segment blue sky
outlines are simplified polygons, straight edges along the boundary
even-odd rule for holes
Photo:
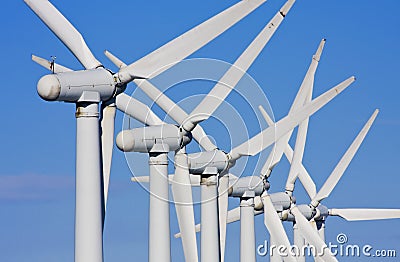
[[[304,162],[319,189],[374,109],[379,108],[380,114],[356,156],[336,188],[324,204],[330,207],[344,208],[348,207],[399,208],[398,186],[400,182],[398,170],[400,139],[397,131],[400,127],[398,100],[400,93],[397,80],[400,57],[398,48],[400,20],[396,12],[400,3],[394,0],[374,1],[298,1],[271,41],[248,72],[263,89],[269,100],[277,120],[286,115],[309,64],[310,59],[322,37],[328,39],[316,78],[314,97],[353,74],[357,77],[356,83],[311,118]],[[75,128],[74,104],[43,102],[36,92],[36,81],[47,72],[30,60],[31,53],[47,58],[55,54],[59,63],[75,69],[81,68],[78,62],[58,40],[21,1],[6,1],[0,11],[2,53],[0,66],[3,82],[1,151],[2,167],[0,174],[0,233],[0,261],[69,261],[73,260]],[[179,0],[169,1],[65,1],[53,0],[54,4],[68,17],[84,36],[93,53],[109,68],[116,69],[103,55],[103,50],[109,49],[128,63],[132,62],[236,2],[231,0],[212,1],[208,0],[191,2]],[[115,147],[105,237],[105,261],[146,261],[147,255],[148,194],[141,187],[130,182],[130,171],[123,155]],[[226,33],[196,53],[192,57],[213,58],[232,63],[285,1],[271,0]],[[327,241],[335,242],[337,233],[346,233],[351,243],[360,245],[369,244],[378,249],[398,249],[400,243],[399,220],[364,222],[347,222],[332,216],[327,223]],[[239,227],[238,223],[228,226],[227,261],[238,261]],[[271,193],[283,190],[289,167],[284,159],[271,175]],[[268,237],[261,218],[256,218],[257,244],[262,244]],[[183,261],[180,240],[172,239],[173,261]],[[299,203],[309,203],[299,185],[296,194]],[[204,123],[205,130],[218,138],[218,131],[210,124]],[[116,131],[122,130],[123,114],[118,113]],[[172,233],[178,229],[175,215],[171,209]],[[230,207],[237,206],[238,200],[231,200]],[[126,92],[131,93],[136,89],[132,84]],[[380,261],[396,261],[388,258]],[[362,260],[373,261],[371,257]],[[261,262],[266,258],[258,257]]]

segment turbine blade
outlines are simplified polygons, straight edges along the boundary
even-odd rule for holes
[[[104,53],[107,58],[116,66],[120,69],[121,69],[127,66],[124,62],[111,53],[107,50],[105,50]]]
[[[60,73],[73,71],[70,69],[61,65],[52,62],[40,57],[33,55],[32,56],[32,60],[38,64],[51,71],[55,73]]]
[[[102,152],[103,174],[104,200],[104,208],[106,212],[108,195],[109,183],[111,167],[113,146],[114,146],[114,130],[116,110],[115,104],[113,103],[107,105],[102,105],[101,130],[101,140]]]
[[[302,163],[300,163],[299,173],[298,177],[305,189],[311,200],[312,199],[314,198],[317,192],[316,191],[316,186],[314,182]],[[284,153],[290,164],[292,163],[293,154],[293,150],[289,144],[287,144]]]
[[[326,244],[324,242],[320,237],[318,233],[312,226],[309,221],[305,218],[297,206],[293,206],[295,207],[292,207],[291,212],[295,217],[296,223],[300,232],[308,243],[316,248],[318,257],[323,259],[323,261],[328,262],[337,262],[337,260],[330,251]]]
[[[227,216],[227,224],[228,224],[239,221],[240,219],[240,207],[238,207],[228,211]],[[264,210],[254,210],[254,216],[259,215],[264,213]],[[196,232],[200,232],[201,230],[201,224],[196,224],[195,229],[196,227]],[[175,238],[179,238],[181,237],[181,233],[179,232],[174,235]]]
[[[331,89],[318,97],[298,111],[292,114],[287,115],[286,117],[277,122],[274,126],[267,128],[252,138],[235,148],[229,153],[234,161],[242,156],[252,156],[257,154],[279,139],[305,119],[309,117],[334,98],[355,81],[355,77],[351,77]]]
[[[192,130],[196,124],[209,118],[222,103],[239,82],[269,41],[279,26],[294,3],[294,0],[289,0],[263,29],[246,49],[218,82],[209,93],[192,112],[183,125],[183,128],[188,131]]]
[[[185,261],[198,261],[197,244],[195,228],[195,224],[194,215],[191,183],[188,168],[187,155],[183,153],[177,153],[175,156],[175,174],[173,177],[173,182],[171,187],[174,199],[175,207],[177,215],[179,227],[182,234],[182,243],[185,259]]]
[[[264,205],[264,223],[271,236],[273,237],[276,243],[276,246],[284,246],[288,252],[288,256],[282,257],[284,261],[296,262],[296,260],[289,251],[291,246],[288,238],[281,221],[274,207],[270,197],[268,194],[267,194],[262,197],[262,201]]]
[[[298,174],[299,179],[303,185],[307,193],[311,199],[315,197],[316,193],[316,186],[314,182],[302,163],[299,163],[300,167],[299,168],[299,176]],[[276,163],[272,163],[273,159],[276,154],[276,148],[279,147],[277,144],[284,144],[281,142],[286,142],[285,137],[292,132],[288,131],[290,132],[276,142],[275,148],[269,155],[267,160],[261,170],[261,175],[266,175],[268,178],[270,173],[273,168],[272,164],[276,165]],[[289,144],[290,143],[286,143],[286,146],[284,152],[290,164],[292,164],[293,154],[293,150]],[[258,107],[266,121],[269,126],[273,126],[275,123],[270,117],[262,106]]]
[[[149,125],[160,125],[165,124],[148,106],[137,100],[129,96],[124,93],[122,93],[116,96],[116,105],[119,110],[144,124]]]
[[[326,39],[322,39],[315,54],[313,55],[310,66],[309,67],[304,78],[299,90],[293,103],[290,109],[289,113],[291,113],[298,109],[302,107],[310,95],[312,95],[314,83],[315,74],[319,64],[320,58],[322,54],[323,49],[326,42]]]
[[[197,224],[196,223],[195,228],[196,233],[201,231],[201,224]],[[176,238],[180,238],[181,237],[181,233],[179,233],[181,232],[177,233],[173,236]]]
[[[388,219],[393,219],[400,218],[400,209],[366,209],[358,208],[356,209],[330,209],[329,211],[329,215],[332,216],[339,216],[349,221],[373,220]]]
[[[320,190],[312,201],[312,205],[316,207],[322,200],[329,196],[332,191],[335,187],[344,173],[366,136],[376,117],[379,111],[377,108],[364,126],[351,145],[341,159]]]
[[[218,197],[218,207],[219,215],[220,243],[220,247],[221,261],[225,261],[224,258],[225,251],[226,237],[227,214],[228,212],[228,197],[229,179],[229,175],[225,175],[219,178],[218,191],[219,196]]]
[[[137,76],[149,78],[161,73],[171,67],[173,64],[182,60],[196,51],[211,41],[231,27],[266,1],[264,0],[250,0],[248,1],[241,1],[185,33],[135,62],[122,69],[118,74],[119,78],[122,82],[126,83],[132,80]]]
[[[149,176],[135,176],[131,177],[131,179],[132,182],[145,183],[149,183],[149,178],[150,180]],[[168,179],[170,184],[171,184],[173,179],[174,175],[168,175]]]
[[[227,216],[227,224],[235,222],[240,220],[240,207],[237,207],[233,209],[228,211]]]
[[[294,151],[291,165],[285,188],[290,191],[293,192],[295,182],[300,172],[301,167],[303,158],[306,140],[308,126],[309,118],[307,118],[301,122],[298,128],[298,131],[295,145],[295,149]]]
[[[289,191],[293,192],[295,182],[300,172],[302,165],[303,158],[306,141],[309,119],[310,118],[306,118],[299,125],[296,139],[295,148],[292,159],[289,173],[285,188],[288,192]],[[312,98],[312,93],[314,82],[314,77],[317,65],[315,61],[319,61],[320,53],[322,50],[321,44],[317,52],[317,54],[313,56],[313,60],[300,89],[305,88],[307,92],[303,92],[306,96],[304,101],[304,105],[309,104]],[[290,144],[286,143],[286,148]]]
[[[274,126],[275,124],[274,120],[270,117],[266,111],[263,106],[259,105],[259,107],[258,107],[262,115],[266,121],[269,127],[270,126]]]
[[[311,63],[303,80],[303,81],[290,109],[289,114],[293,113],[304,105],[306,100],[310,100],[312,96],[315,75],[319,62],[326,40],[322,39],[315,54],[313,56]],[[286,147],[292,134],[293,129],[280,139],[277,142],[275,146],[274,154],[270,156],[267,160],[268,169],[265,170],[264,173],[270,173],[277,163],[279,163],[282,157]],[[269,125],[271,126],[275,123],[271,120],[268,115],[263,115]]]
[[[32,10],[61,41],[74,55],[79,61],[86,69],[93,69],[102,66],[102,65],[94,56],[88,47],[85,41],[82,36],[72,24],[47,0],[23,0]]]

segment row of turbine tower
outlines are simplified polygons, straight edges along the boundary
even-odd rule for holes
[[[302,163],[309,118],[356,80],[352,76],[313,99],[314,76],[325,44],[325,38],[321,41],[287,116],[274,122],[261,105],[259,109],[268,125],[264,130],[227,152],[218,148],[199,124],[211,117],[234,89],[271,38],[294,4],[295,0],[288,0],[268,23],[192,112],[186,112],[153,84],[150,80],[166,71],[220,35],[263,4],[266,0],[248,0],[239,2],[138,60],[128,65],[109,52],[104,53],[118,68],[117,72],[105,68],[95,57],[76,28],[48,0],[23,0],[31,9],[74,55],[85,69],[77,71],[36,56],[31,59],[53,72],[42,77],[37,84],[38,93],[43,100],[76,103],[76,186],[75,227],[75,262],[103,262],[103,232],[107,201],[114,140],[118,148],[124,152],[136,152],[149,154],[149,177],[133,177],[134,182],[149,182],[149,262],[171,261],[169,190],[171,186],[180,232],[175,236],[181,238],[185,261],[199,261],[196,232],[200,231],[200,261],[225,261],[226,224],[240,220],[240,261],[256,261],[254,215],[263,214],[265,226],[270,234],[270,243],[290,250],[291,244],[281,222],[288,221],[293,223],[294,244],[300,247],[309,244],[322,251],[325,245],[324,234],[326,218],[330,216],[339,216],[347,220],[367,220],[400,218],[400,209],[332,209],[320,204],[333,190],[360,146],[377,116],[378,109],[372,115],[343,156],[322,187],[317,192],[315,184]],[[245,174],[232,174],[230,170],[239,158],[255,156],[270,146],[274,147],[258,177]],[[269,193],[269,178],[274,167],[280,162],[284,154],[291,165],[284,192]],[[177,123],[171,124],[162,120],[144,103],[124,93],[127,86],[131,81],[138,87]],[[117,109],[142,123],[143,127],[124,130],[115,137],[115,118]],[[201,227],[195,224],[192,189],[195,185],[201,187]],[[300,180],[311,200],[309,204],[299,204],[295,202],[294,191],[296,179]],[[306,257],[288,252],[288,256],[272,255],[270,261],[304,261]],[[315,256],[315,261],[338,261],[329,250]],[[202,151],[187,153],[186,147],[194,139],[200,146]],[[228,211],[228,197],[240,198],[240,206]],[[168,176],[169,152],[174,154],[173,161],[175,169],[173,175]],[[294,149],[290,146],[289,141],[296,126],[297,134]]]

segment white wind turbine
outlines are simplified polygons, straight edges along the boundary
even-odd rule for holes
[[[266,129],[257,135],[233,149],[228,154],[221,150],[207,151],[188,155],[190,165],[189,170],[191,174],[198,174],[203,176],[202,201],[202,212],[205,217],[202,217],[203,224],[202,237],[205,243],[202,247],[204,253],[203,257],[215,259],[218,258],[218,233],[217,196],[217,175],[227,173],[230,167],[232,167],[238,158],[245,156],[256,155],[296,126],[303,120],[315,112],[331,100],[340,93],[354,81],[352,77],[339,84],[296,112],[278,121],[275,126]],[[209,246],[209,243],[214,243],[216,240],[216,245]]]
[[[336,178],[336,183],[342,174],[356,152],[375,118],[378,111],[376,111],[348,151],[339,163],[331,178],[326,183],[327,185],[323,187],[318,194],[314,194],[315,185],[311,178],[302,164],[302,160],[305,146],[308,123],[308,119],[306,119],[299,125],[294,153],[288,142],[289,137],[285,140],[279,140],[276,147],[280,148],[277,153],[278,159],[280,159],[283,149],[291,164],[289,173],[285,188],[287,194],[291,196],[294,189],[294,184],[298,176],[299,177],[308,193],[313,200],[310,211],[306,208],[300,205],[300,209],[293,205],[290,211],[294,222],[293,214],[298,220],[294,225],[294,237],[295,245],[300,246],[304,246],[304,237],[309,238],[308,242],[321,250],[323,243],[314,237],[316,236],[310,232],[310,227],[304,224],[304,213],[309,220],[314,217],[308,217],[315,212],[322,195],[329,194],[336,184],[332,180]],[[307,89],[305,100],[303,100],[305,105],[311,100],[315,72],[321,55],[325,40],[323,40],[320,45],[315,55],[302,85]],[[274,123],[261,107],[264,118],[271,127]],[[335,260],[327,251],[324,255],[326,260],[334,261]],[[323,220],[328,214],[323,214],[316,217]],[[301,261],[305,259],[303,257],[296,258]],[[271,172],[266,172],[267,176]],[[277,163],[276,160],[273,164]]]
[[[227,173],[229,168],[233,166],[236,160],[242,156],[248,156],[257,154],[277,140],[282,137],[302,121],[307,118],[332,99],[354,81],[353,76],[320,96],[307,105],[277,122],[275,125],[266,129],[248,141],[233,149],[228,154],[220,150],[209,152],[195,153],[193,157],[189,156],[189,162],[195,167],[190,169],[190,173],[195,174],[200,174],[204,171],[209,171],[206,169],[212,167],[218,172],[213,172],[214,176],[221,174]],[[267,211],[265,222],[268,229],[275,238],[278,245],[291,246],[285,235],[280,220],[275,211],[273,201],[271,196],[265,193],[262,197],[263,205],[265,210],[274,210],[274,212]],[[281,195],[276,195],[276,202],[284,202],[287,198],[289,205],[291,200],[287,197],[281,200]],[[202,237],[206,234],[206,230],[213,231],[205,226],[202,218]],[[293,261],[293,257],[284,258],[288,261]],[[192,159],[198,160],[198,164],[190,161]],[[203,169],[195,169],[199,166]],[[214,223],[214,229],[218,226]],[[207,222],[212,219],[210,216]],[[227,221],[230,219],[228,215]],[[210,158],[210,153],[213,154]],[[214,194],[217,193],[215,189]],[[215,165],[216,162],[219,166]]]
[[[42,77],[38,84],[38,93],[44,99],[50,101],[61,101],[75,103],[77,108],[76,173],[75,248],[75,261],[102,261],[102,228],[104,216],[104,208],[103,197],[107,197],[109,176],[111,164],[114,129],[115,105],[124,90],[129,82],[144,78],[155,77],[154,72],[161,73],[171,65],[185,58],[212,40],[261,5],[266,0],[257,0],[243,1],[238,3],[146,56],[114,73],[104,68],[91,52],[80,33],[73,26],[48,0],[25,0],[25,2],[48,27],[66,46],[75,56],[86,69],[81,71],[70,71],[58,65],[52,66],[57,73]],[[100,148],[99,119],[99,112],[98,105],[102,101],[102,135]],[[43,64],[43,60],[33,57],[37,61]],[[121,99],[130,102],[126,97]],[[164,260],[170,256],[163,256]],[[101,176],[102,170],[104,178]]]
[[[221,166],[219,169],[214,166],[208,166],[208,170],[204,169],[200,172],[207,172],[210,176],[210,169],[214,167],[213,171],[212,176],[208,177],[209,181],[204,183],[208,185],[203,187],[204,194],[201,196],[206,200],[210,198],[213,199],[213,195],[217,191],[212,187],[216,185],[216,181],[215,177],[223,172],[226,173],[227,169],[228,165],[232,165],[235,161],[240,155],[233,157],[229,153],[228,155],[223,152],[219,150],[219,151],[212,152],[206,156],[206,153],[195,154],[195,158],[202,159],[201,165],[203,165],[213,158],[210,157],[215,157],[219,155],[221,162],[226,164],[227,166]],[[182,125],[181,121],[186,121],[193,117],[188,117],[186,113],[181,109],[177,106],[168,98],[153,86],[151,86],[148,82],[141,85],[142,89],[153,99],[174,119],[186,130],[189,131],[188,129],[192,128],[193,122],[189,121],[189,125],[185,126],[186,122]],[[207,257],[218,257],[218,251],[216,248],[218,245],[218,238],[214,236],[218,233],[218,226],[214,223],[206,223],[211,226],[209,230],[207,226],[205,226],[206,230],[203,230],[202,239],[202,250],[204,250],[202,257],[207,261]],[[195,109],[191,115],[195,116],[198,115],[201,117],[194,121],[204,120],[203,116],[208,117],[213,111],[206,111],[200,112],[203,110],[214,110],[220,104],[216,104],[221,102],[221,92],[231,91],[226,88],[227,87],[219,86],[226,89],[218,92],[213,91],[219,89],[213,89],[210,94],[218,94],[218,99],[214,99],[209,102],[206,99]],[[281,20],[286,13],[285,10],[294,3],[289,1],[285,6],[285,7],[281,9],[280,13],[275,16],[272,23],[268,24],[270,25],[264,29],[267,33],[269,31],[268,29],[279,21],[278,19]],[[210,210],[206,212],[202,212],[202,214],[212,214],[212,210],[215,210],[217,205],[211,201],[207,201],[208,205],[204,206],[204,208],[210,208]],[[219,197],[225,200],[219,202],[226,203],[226,205],[220,205],[220,210],[226,214],[227,210],[227,194],[226,199],[222,196]],[[224,221],[220,224],[224,226],[227,223],[224,223],[226,219],[222,219],[227,216],[221,215],[220,214],[220,218]],[[226,192],[228,186],[226,186],[221,190],[221,186],[219,192]],[[224,244],[225,234],[221,234],[222,236],[220,242]],[[238,58],[237,64],[241,64],[242,60]],[[227,76],[231,76],[229,70],[223,79]],[[210,221],[214,216],[210,215],[207,221]],[[353,81],[349,79],[344,85],[348,84]],[[199,170],[191,170],[191,173],[199,172]],[[193,235],[186,239],[194,239]],[[184,239],[182,239],[184,243],[183,246],[187,246]],[[210,193],[210,197],[206,197],[207,193]],[[208,160],[204,161],[203,157],[208,158]],[[191,224],[192,219],[187,219]],[[116,61],[116,64],[120,64],[120,62]],[[232,78],[227,78],[227,82]],[[167,184],[167,180],[165,178],[165,184]],[[183,221],[183,219],[178,219],[178,221]],[[189,230],[184,230],[182,231],[189,232]],[[224,99],[227,95],[222,96]],[[214,102],[216,106],[212,106]],[[193,160],[191,164],[193,167]],[[258,137],[259,140],[262,137]],[[216,243],[212,242],[216,240]],[[214,251],[210,251],[211,248]],[[178,212],[177,211],[179,217],[179,210]],[[202,104],[207,106],[202,106]],[[225,158],[230,158],[228,160]],[[194,213],[191,211],[192,215]],[[205,245],[207,244],[209,248]],[[216,100],[220,100],[220,101],[215,101]],[[224,229],[225,227],[220,228]],[[195,248],[190,249],[194,250]],[[194,253],[195,251],[191,252]]]
[[[301,249],[306,244],[305,240],[314,247],[319,252],[323,249],[325,238],[324,234],[325,228],[325,221],[328,216],[339,216],[350,221],[387,219],[400,218],[400,209],[330,209],[320,204],[322,200],[329,196],[338,182],[362,143],[378,113],[376,109],[365,125],[337,165],[336,167],[318,193],[312,200],[310,205],[295,205],[293,198],[290,209],[281,213],[281,219],[285,221],[292,221],[294,224],[294,244]],[[240,219],[240,215],[237,208],[228,212],[228,223],[236,221]],[[337,261],[327,249],[323,256],[316,256],[315,260],[332,261]],[[299,254],[296,261],[305,261],[303,254]],[[281,261],[286,259],[277,257],[273,261]],[[289,178],[287,183],[290,184],[293,178]],[[263,212],[255,210],[256,215]],[[298,140],[301,136],[305,140],[305,135],[299,135]],[[295,154],[297,154],[298,149],[295,147]],[[289,185],[289,188],[294,188],[294,185]],[[298,164],[297,166],[297,172],[299,172]],[[296,140],[296,146],[299,144]],[[304,146],[300,146],[301,150]]]
[[[287,220],[292,221],[298,224],[299,234],[295,232],[295,239],[297,239],[299,245],[304,244],[304,238],[311,244],[315,246],[319,251],[325,239],[324,229],[325,231],[325,219],[329,216],[339,216],[347,220],[355,221],[358,220],[374,220],[383,219],[400,218],[400,209],[329,209],[322,205],[320,202],[329,196],[341,178],[366,136],[378,113],[376,109],[372,115],[339,162],[315,197],[314,197],[309,205],[299,205],[298,208],[292,207]],[[310,241],[310,238],[317,240],[316,242]],[[317,255],[316,260],[320,259]],[[295,174],[299,171],[296,169]],[[295,155],[297,149],[295,147]],[[311,225],[308,221],[312,221]]]
[[[214,259],[218,258],[218,236],[217,193],[217,176],[228,174],[229,168],[233,167],[236,161],[243,156],[253,156],[259,153],[272,144],[278,139],[298,125],[300,122],[314,113],[340,93],[354,81],[354,78],[350,78],[342,83],[323,94],[310,103],[291,115],[289,115],[277,122],[275,126],[265,129],[261,132],[240,145],[234,148],[228,153],[218,149],[211,151],[189,154],[188,156],[190,165],[189,170],[191,174],[197,174],[202,175],[202,207],[202,221],[203,225],[202,232],[202,244],[206,245],[210,248],[204,249],[204,256]],[[214,249],[211,256],[208,252]],[[214,243],[211,247],[209,243]],[[225,218],[224,224],[227,223]]]
[[[183,130],[191,132],[203,148],[209,152],[213,152],[208,156],[213,157],[217,148],[209,139],[204,132],[198,132],[197,123],[206,120],[219,106],[237,84],[277,29],[294,3],[294,0],[289,0],[264,28],[261,32],[237,60],[200,104],[196,108],[193,112],[189,115],[148,81],[140,80],[139,87],[152,99],[180,125]],[[196,243],[194,228],[194,217],[192,205],[191,188],[190,181],[188,175],[184,176],[175,174],[172,188],[175,202],[178,203],[176,206],[179,225],[182,232],[182,240],[186,259],[192,261],[197,260]],[[220,178],[220,186],[218,191],[225,193],[219,198],[220,212],[220,232],[221,260],[224,260],[225,234],[226,223],[224,223],[226,216],[228,202],[226,191],[228,187],[228,176]],[[219,257],[217,248],[218,246],[218,237],[213,237],[202,237],[202,250],[204,250],[202,257],[206,261],[209,256],[214,257]],[[108,57],[118,66],[124,64],[119,59],[107,52]],[[201,195],[208,200],[207,193],[212,194],[213,186],[203,187],[204,194]],[[218,234],[218,227],[213,229],[205,230],[204,235],[209,235]],[[185,168],[186,160],[180,159],[185,156],[180,156],[179,163],[175,165]],[[216,204],[211,201],[207,201],[210,205],[205,206],[215,210],[211,206]],[[168,180],[164,179],[164,188],[167,188]],[[213,211],[201,212],[205,214]],[[211,175],[210,180],[215,179]],[[184,174],[189,174],[186,170]],[[163,176],[166,178],[166,172]],[[179,168],[180,172],[184,171]]]
[[[211,157],[213,155],[216,148],[208,138],[203,131],[198,132],[197,123],[206,119],[215,111],[243,76],[245,72],[257,57],[278,27],[292,5],[295,1],[289,1],[275,16],[267,25],[220,80],[210,93],[189,116],[185,112],[181,118],[173,118],[181,125],[180,130],[183,132],[191,132],[198,137],[199,144],[204,148],[212,152]],[[189,175],[188,163],[184,152],[178,152],[175,156],[175,164],[176,170],[173,179],[172,190],[176,207],[179,225],[182,232],[182,241],[185,257],[187,261],[198,261],[197,248],[194,226],[194,216],[192,202],[191,185]],[[150,212],[161,212],[150,216],[150,219],[159,217],[167,217],[168,211],[168,203],[164,201],[168,198],[168,182],[166,165],[164,165],[162,176],[150,172],[150,176],[157,177],[162,180],[157,182],[160,187],[158,191],[154,193],[154,183],[155,179],[150,177],[150,190],[154,200],[150,202],[158,201],[161,207],[155,208],[151,205]],[[148,143],[145,150],[139,146],[137,141],[141,140],[143,136],[136,131],[125,131],[118,136],[117,141],[117,145],[124,151],[130,151],[149,152],[153,150],[153,144]],[[155,100],[158,96],[158,101],[166,112],[170,113],[168,106],[173,103],[177,109],[179,107],[175,104],[148,81],[143,81],[139,86]],[[207,255],[202,256],[205,262],[209,256],[218,256],[218,250],[211,251],[210,248],[214,247],[218,247],[218,237],[203,237],[202,239],[212,239],[217,242],[214,244],[209,240],[203,242],[202,249]],[[156,135],[147,128],[146,135],[152,138],[156,137],[165,144],[166,143],[162,137],[173,137],[178,133],[172,134],[168,133],[163,126],[151,128],[160,130]],[[166,230],[169,225],[168,219],[161,220],[155,219],[153,222],[158,224],[163,223],[164,233],[164,238],[169,235]],[[106,52],[107,56],[118,66],[126,66],[123,62],[109,52]],[[176,143],[167,147],[172,151],[177,151],[184,147],[189,140],[184,144]],[[203,198],[208,199],[206,195],[213,187],[203,187],[204,191]],[[150,233],[150,239],[157,239],[164,244],[167,240],[160,237],[152,237]],[[206,230],[205,233],[210,232],[218,233],[218,228],[215,228],[210,231]],[[163,152],[164,163],[166,163],[167,156],[167,152]],[[203,214],[210,213],[206,210]],[[158,249],[161,243],[157,243]],[[159,232],[162,230],[157,230],[154,232]],[[149,227],[152,228],[152,222]]]
[[[294,240],[294,244],[301,249],[305,244],[305,240],[317,250],[316,259],[323,259],[323,261],[337,261],[335,257],[326,249],[322,256],[318,256],[324,248],[324,236],[318,233],[309,221],[315,218],[324,219],[328,214],[322,206],[317,209],[319,203],[323,198],[328,196],[342,175],[357,151],[377,115],[378,111],[376,110],[354,141],[340,161],[337,166],[318,193],[313,199],[311,205],[296,205],[295,201],[292,198],[292,204],[287,216],[283,216],[284,220],[293,221]],[[286,193],[291,196],[292,196],[295,181],[299,171],[299,166],[297,161],[302,161],[307,127],[300,131],[300,125],[290,171],[286,186]],[[303,254],[299,254],[298,261],[305,261]]]
[[[288,195],[282,193],[278,193],[270,195],[267,193],[268,185],[267,179],[271,173],[264,171],[268,169],[270,161],[270,156],[262,170],[262,174],[261,176],[265,183],[266,187],[262,196],[255,196],[253,201],[256,203],[255,208],[256,214],[263,213],[263,208],[266,210],[274,210],[274,212],[268,211],[265,215],[265,224],[272,237],[272,241],[274,241],[277,246],[282,245],[286,246],[288,248],[290,245],[289,241],[284,233],[283,235],[284,229],[280,225],[280,219],[276,216],[275,211],[281,212],[290,207],[290,199]],[[311,100],[312,89],[315,73],[325,41],[323,38],[316,53],[313,57],[311,64],[297,94],[290,111],[288,115],[292,114],[303,107],[303,105],[307,100]],[[292,151],[288,143],[292,130],[280,137],[276,136],[277,142],[274,148],[283,148],[282,147],[282,142],[286,143],[284,145],[290,149],[284,148],[288,158],[288,156]],[[239,208],[229,211],[229,213],[226,220],[231,222],[239,219],[240,215]],[[261,106],[260,108],[262,113],[270,126],[274,126],[274,124]],[[306,171],[303,174],[304,181],[313,183],[312,180]],[[286,261],[293,261],[294,257],[286,257]],[[315,185],[306,187],[310,189],[315,191]],[[307,118],[299,125],[303,125],[309,119]],[[351,78],[344,82],[350,83],[352,82]],[[195,231],[199,231],[200,228],[198,224]],[[301,165],[300,166],[302,171],[306,169]],[[277,259],[276,255],[270,259]],[[276,154],[276,150],[270,154]],[[250,259],[245,255],[246,259]]]

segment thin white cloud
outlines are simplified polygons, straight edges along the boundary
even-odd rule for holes
[[[24,174],[22,175],[0,175],[0,200],[24,200],[53,199],[58,197],[61,195],[74,189],[74,176],[58,175],[51,175],[29,174]]]

